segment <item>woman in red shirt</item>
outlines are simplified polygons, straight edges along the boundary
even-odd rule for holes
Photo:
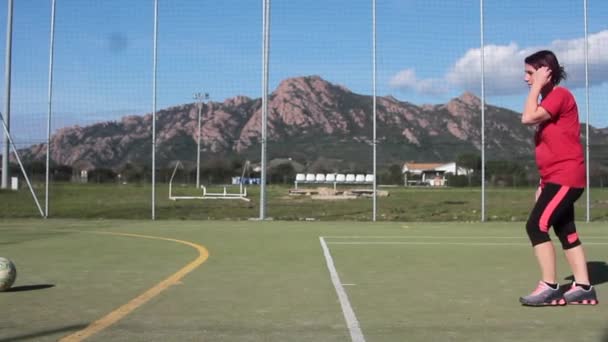
[[[522,116],[522,124],[536,126],[535,141],[535,149],[536,161],[541,179],[536,195],[536,203],[525,226],[540,267],[542,277],[535,291],[529,295],[519,298],[523,305],[535,306],[577,304],[589,304],[594,305],[598,303],[596,293],[589,279],[585,254],[577,233],[575,224],[574,203],[583,193],[586,182],[585,162],[580,137],[580,126],[576,101],[570,91],[558,85],[560,81],[566,78],[566,74],[553,52],[543,49],[525,58],[525,80],[530,88]],[[555,233],[559,239],[574,276],[574,281],[568,291],[562,294],[556,279],[555,250],[548,233],[550,227],[554,228]]]

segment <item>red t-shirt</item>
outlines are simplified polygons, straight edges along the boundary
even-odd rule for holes
[[[541,123],[537,128],[535,139],[536,146],[535,150],[536,161],[541,178],[541,185],[548,183],[555,183],[561,185],[583,189],[586,185],[586,172],[582,145],[580,141],[580,126],[577,105],[573,95],[566,89],[561,87],[555,87],[552,91],[543,98],[540,105],[550,114],[551,118]]]

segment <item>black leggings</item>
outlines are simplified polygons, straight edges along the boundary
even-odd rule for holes
[[[526,226],[527,233],[533,246],[546,242],[551,240],[548,232],[550,227],[552,226],[562,245],[563,249],[569,249],[577,246],[581,244],[575,227],[574,202],[583,194],[584,188],[573,188],[552,183],[547,183],[542,189],[541,193],[531,213]]]

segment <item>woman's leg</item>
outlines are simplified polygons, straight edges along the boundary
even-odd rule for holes
[[[590,285],[590,281],[588,273],[587,262],[582,244],[578,246],[564,251],[569,264],[572,271],[576,283],[584,285]]]
[[[554,224],[554,230],[561,242],[567,260],[571,268],[574,279],[577,284],[590,285],[590,281],[587,267],[587,263],[583,247],[579,239],[575,224],[574,205],[564,211],[564,213]]]
[[[561,305],[567,304],[560,291],[556,281],[556,273],[555,250],[548,233],[549,227],[547,213],[554,211],[555,199],[560,187],[554,184],[547,184],[540,193],[526,225],[526,230],[532,244],[541,273],[541,280],[538,284],[537,288],[530,294],[519,299],[523,305],[534,306]]]
[[[542,281],[552,284],[556,283],[556,256],[555,249],[548,233],[550,226],[548,222],[547,213],[549,211],[555,210],[554,205],[554,200],[559,191],[560,186],[553,184],[547,184],[537,196],[535,205],[531,212],[530,216],[526,225],[526,230],[534,250],[535,255],[540,268]],[[553,202],[553,208],[551,207]]]
[[[534,250],[541,272],[542,281],[551,284],[557,283],[556,278],[556,255],[554,246],[552,242],[548,241],[549,242],[544,242],[534,246]]]
[[[569,304],[581,304],[594,305],[598,303],[596,291],[591,285],[588,273],[586,258],[583,247],[578,237],[574,220],[574,206],[572,208],[570,217],[566,216],[566,220],[556,224],[554,228],[560,239],[567,260],[573,273],[574,283],[564,295],[565,300]]]

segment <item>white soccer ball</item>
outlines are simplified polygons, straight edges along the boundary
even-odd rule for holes
[[[17,273],[16,268],[12,261],[6,258],[0,257],[0,292],[4,291],[8,289],[12,286],[15,281]]]

